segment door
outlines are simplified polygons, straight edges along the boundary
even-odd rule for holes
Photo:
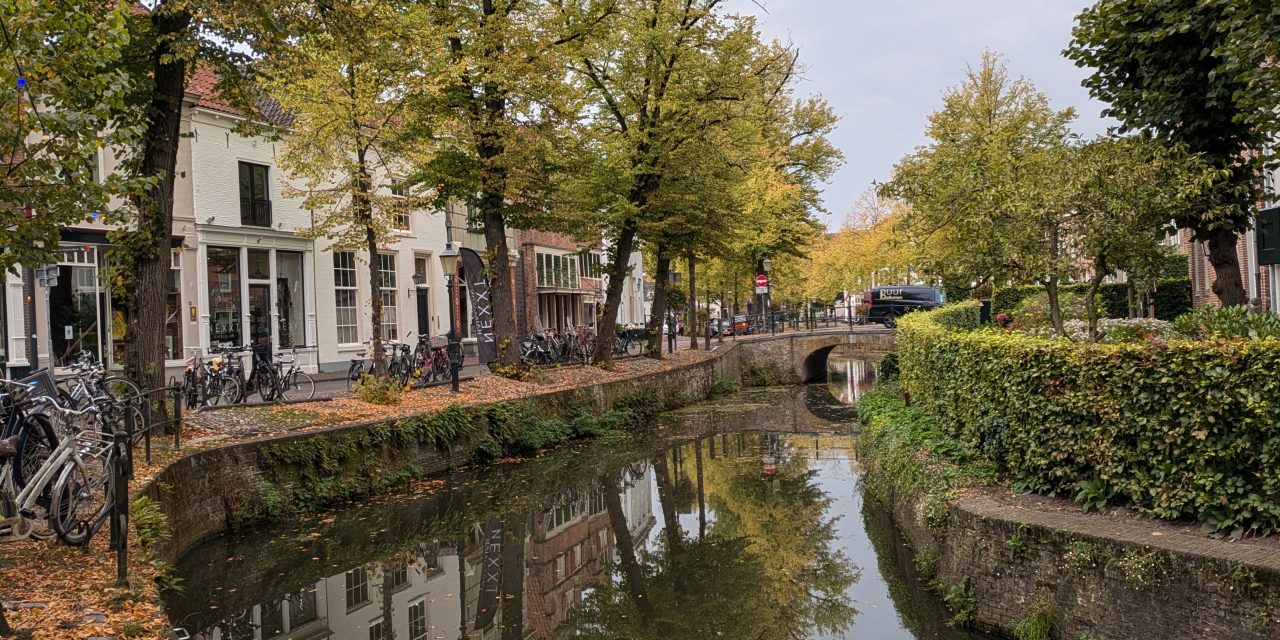
[[[430,292],[429,288],[418,287],[415,292],[417,315],[417,333],[421,336],[431,336],[430,328],[429,301]]]
[[[272,303],[271,286],[267,284],[250,284],[248,297],[250,321],[249,335],[252,346],[272,345],[272,326],[271,317]]]

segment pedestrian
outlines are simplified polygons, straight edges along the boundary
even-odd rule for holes
[[[678,326],[677,321],[674,315],[668,314],[666,324],[666,331],[668,343],[668,353],[674,353],[676,341],[677,330]]]

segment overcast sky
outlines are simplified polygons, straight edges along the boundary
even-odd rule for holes
[[[839,225],[860,193],[875,181],[889,180],[894,162],[923,142],[927,115],[940,107],[942,90],[961,82],[968,64],[975,64],[987,47],[1005,56],[1012,75],[1023,75],[1048,96],[1056,109],[1074,106],[1080,114],[1074,130],[1087,136],[1105,131],[1107,124],[1099,115],[1103,105],[1092,99],[1080,84],[1086,73],[1060,54],[1069,42],[1075,15],[1091,4],[1088,0],[786,0],[757,0],[764,10],[749,0],[732,0],[730,10],[757,15],[764,36],[792,42],[800,48],[800,61],[808,68],[797,89],[801,93],[821,93],[842,119],[831,141],[844,153],[846,162],[824,191],[831,228]]]

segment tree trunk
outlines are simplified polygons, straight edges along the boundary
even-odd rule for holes
[[[1045,283],[1047,297],[1050,310],[1051,321],[1057,336],[1065,336],[1065,332],[1059,298],[1058,285],[1058,280],[1056,276],[1049,276]]]
[[[384,632],[383,638],[387,640],[395,640],[395,631],[393,621],[393,592],[394,588],[393,579],[396,567],[390,561],[383,564],[382,571],[382,617]]]
[[[1095,268],[1095,272],[1089,281],[1089,285],[1086,290],[1087,296],[1085,303],[1088,322],[1088,338],[1090,343],[1096,343],[1099,338],[1097,324],[1098,326],[1098,313],[1096,301],[1096,296],[1102,282],[1106,276],[1104,271],[1100,268]],[[1100,260],[1097,264],[1102,264]]]
[[[1130,276],[1126,283],[1127,309],[1127,318],[1133,318],[1139,317],[1139,303],[1133,282]]]
[[[666,321],[668,284],[670,279],[670,260],[665,245],[657,244],[656,249],[657,257],[656,264],[654,299],[651,308],[651,315],[649,333],[648,356],[661,359],[664,339],[662,329]]]
[[[695,256],[691,253],[687,256],[688,278],[687,331],[689,338],[691,350],[698,350],[697,311],[697,300],[695,284]]]
[[[694,442],[695,450],[696,480],[697,486],[697,496],[699,512],[699,541],[705,538],[707,522],[704,475],[703,458],[701,446],[701,437]],[[712,446],[714,449],[714,441],[712,441]]]
[[[358,215],[364,225],[366,248],[369,254],[371,327],[371,338],[373,374],[377,376],[385,376],[387,369],[387,362],[382,332],[383,313],[381,295],[382,282],[377,234],[373,221],[373,212],[369,194],[371,190],[365,150],[361,149],[357,152],[358,165],[357,169],[356,190],[353,199]],[[354,84],[354,70],[350,76]]]
[[[683,537],[679,523],[676,509],[673,482],[664,452],[653,457],[652,464],[658,490],[660,507],[662,514],[664,533],[667,543],[669,553],[675,553],[680,548]]]
[[[505,225],[505,221],[501,213],[484,206],[484,224],[488,261],[490,300],[492,307],[495,338],[498,342],[497,364],[508,366],[519,363],[516,314],[513,293],[514,289],[512,280]]]
[[[597,329],[597,341],[594,349],[593,360],[597,363],[609,363],[612,358],[612,344],[616,334],[616,322],[626,278],[630,275],[630,256],[633,252],[636,232],[636,223],[634,219],[628,219],[623,224],[613,249],[614,253],[607,271],[608,281],[606,292],[605,304],[599,319]]]
[[[1242,279],[1237,246],[1239,236],[1234,230],[1220,229],[1207,234],[1208,259],[1215,272],[1215,278],[1211,288],[1223,307],[1245,305],[1247,302],[1247,295]]]
[[[172,214],[174,186],[182,113],[181,104],[185,92],[186,60],[181,51],[188,39],[192,16],[187,10],[170,10],[166,1],[150,14],[157,45],[151,53],[151,74],[154,82],[141,160],[140,174],[156,181],[135,201],[138,211],[137,233],[144,244],[128,250],[127,258],[122,257],[135,279],[126,295],[126,319],[125,374],[145,390],[160,388],[164,385],[166,298],[170,287]],[[157,421],[167,420],[164,402],[159,402]]]
[[[641,617],[647,622],[652,618],[653,611],[651,603],[647,595],[647,587],[644,572],[637,559],[634,542],[621,503],[619,483],[614,476],[603,476],[600,481],[604,496],[604,500],[619,557],[619,563],[622,569],[624,583],[631,598]]]

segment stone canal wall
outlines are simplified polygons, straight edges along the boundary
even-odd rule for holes
[[[1004,489],[977,489],[950,502],[945,527],[934,529],[923,524],[921,507],[890,491],[888,499],[894,519],[916,552],[917,564],[949,598],[952,609],[971,604],[974,625],[1005,636],[1038,611],[1052,610],[1052,638],[1107,640],[1155,639],[1168,640],[1262,640],[1280,637],[1280,552],[1262,545],[1230,543],[1205,537],[1197,531],[1157,525],[1137,519],[1125,520],[1088,516],[1071,507],[1061,511],[1018,508],[994,497]]]
[[[364,495],[468,464],[476,441],[487,436],[494,414],[502,412],[502,404],[455,407],[423,416],[349,424],[246,441],[192,453],[167,466],[141,491],[157,501],[169,519],[173,538],[156,545],[157,558],[172,560],[208,537],[286,516],[294,510],[318,509],[337,501]],[[714,357],[681,367],[637,377],[537,395],[517,402],[532,402],[540,417],[569,419],[583,410],[599,415],[620,406],[643,404],[647,411],[665,411],[704,400],[719,381],[740,382],[746,386],[804,381],[805,366],[813,367],[813,354],[841,344],[850,344],[874,357],[889,348],[893,335],[887,331],[861,330],[765,337],[717,345]]]

